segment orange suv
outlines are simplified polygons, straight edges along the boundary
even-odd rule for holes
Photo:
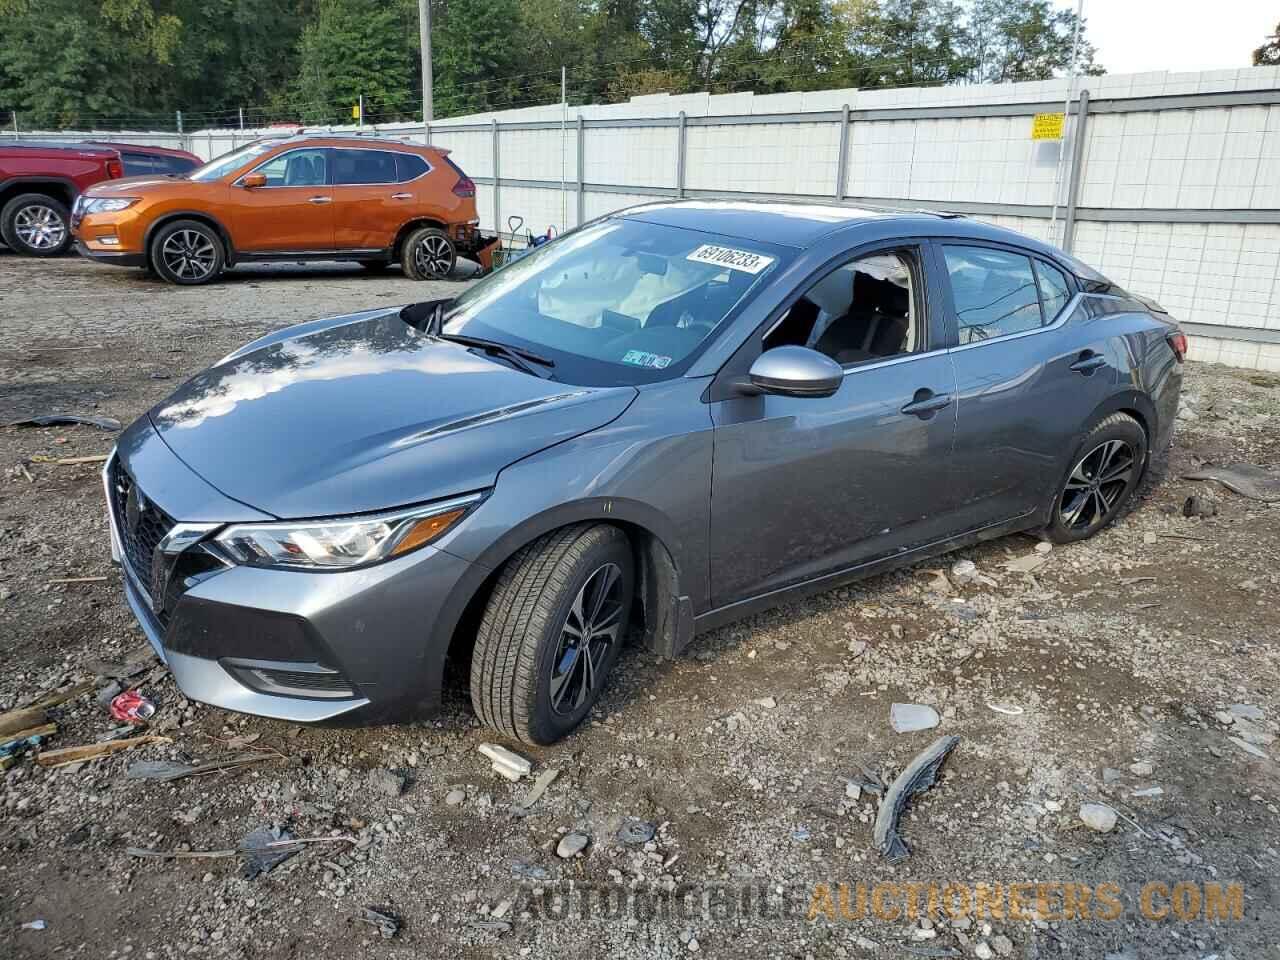
[[[441,279],[451,272],[459,252],[489,268],[489,247],[479,234],[474,183],[449,159],[447,150],[400,141],[357,137],[297,135],[257,141],[217,158],[181,177],[134,177],[95,185],[78,197],[71,215],[79,252],[100,262],[148,268],[173,284],[196,285],[215,279],[226,266],[253,261],[350,260],[376,270],[397,261],[412,279]]]

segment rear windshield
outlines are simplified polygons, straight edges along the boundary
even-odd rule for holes
[[[577,230],[539,248],[467,290],[444,313],[443,333],[486,338],[534,351],[556,361],[551,373],[556,380],[586,385],[630,385],[672,378],[686,370],[699,350],[731,313],[764,285],[786,255],[785,248],[669,226],[615,218]]]

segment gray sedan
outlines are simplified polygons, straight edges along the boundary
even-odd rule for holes
[[[1170,444],[1187,341],[1169,315],[1056,249],[1009,231],[946,215],[748,202],[683,202],[637,207],[580,227],[472,286],[458,298],[319,320],[269,334],[197,375],[129,428],[103,471],[115,557],[124,566],[126,599],[187,696],[230,709],[306,723],[342,715],[405,716],[437,704],[447,655],[469,663],[472,704],[483,721],[512,739],[549,744],[571,731],[593,707],[626,638],[671,658],[699,633],[786,600],[1014,531],[1035,530],[1059,543],[1087,538],[1112,521],[1133,497],[1153,454]]]

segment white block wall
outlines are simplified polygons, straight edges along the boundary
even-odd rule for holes
[[[694,126],[687,128],[686,187],[690,189],[724,190],[769,193],[796,193],[833,197],[837,174],[840,135],[838,125],[829,123],[777,125],[751,124],[706,127]]]

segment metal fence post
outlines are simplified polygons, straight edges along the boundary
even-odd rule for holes
[[[585,214],[585,174],[584,170],[585,150],[585,134],[584,119],[580,111],[577,120],[577,200],[576,225],[580,225],[584,222]]]
[[[679,112],[678,119],[677,163],[676,172],[676,198],[683,198],[685,194],[685,178],[687,131],[687,116],[683,110]]]
[[[1062,249],[1069,254],[1072,250],[1076,220],[1077,205],[1084,161],[1084,146],[1087,127],[1089,94],[1087,89],[1082,89],[1077,99],[1077,116],[1069,177],[1067,202],[1064,219]]]
[[[492,121],[492,158],[493,180],[493,219],[496,232],[500,232],[500,162],[499,139],[499,122],[495,117]]]
[[[838,202],[843,201],[847,190],[848,149],[850,126],[850,106],[846,103],[842,108],[841,125],[840,129],[835,198]]]

